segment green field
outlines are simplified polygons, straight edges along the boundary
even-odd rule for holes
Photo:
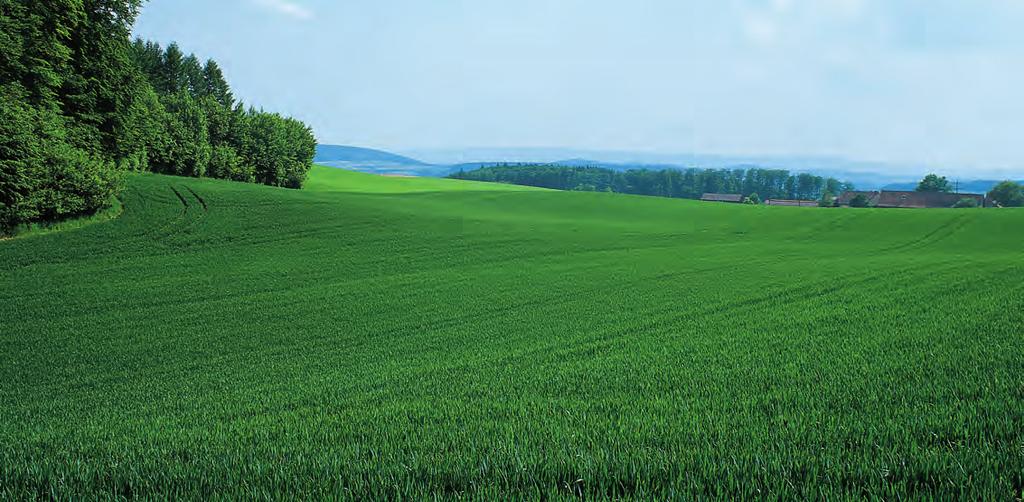
[[[296,191],[221,181],[142,175],[130,179],[120,218],[72,230],[0,241],[0,498],[139,497],[539,498],[553,496],[596,498],[954,498],[1015,500],[1024,487],[1024,212],[1017,210],[876,210],[756,207],[609,194],[559,192],[461,181],[387,178],[315,168],[306,190]]]

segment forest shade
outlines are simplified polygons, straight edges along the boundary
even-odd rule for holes
[[[124,173],[143,170],[193,177],[204,176],[293,188],[301,187],[312,164],[316,141],[310,127],[297,120],[249,108],[236,101],[217,63],[184,54],[174,43],[165,49],[152,42],[131,41],[130,34],[142,0],[0,0],[0,234],[11,234],[19,225],[59,220],[92,213],[107,206],[123,185]]]

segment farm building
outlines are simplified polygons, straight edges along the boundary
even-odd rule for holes
[[[775,206],[807,207],[816,207],[819,205],[819,201],[809,200],[797,200],[775,199],[768,199],[765,203],[766,205]]]
[[[984,195],[972,194],[940,193],[928,192],[898,191],[882,191],[878,201],[877,207],[890,208],[949,208],[956,204],[963,199],[974,199],[979,206],[984,206],[985,199]]]
[[[977,194],[968,194],[908,191],[882,191],[877,192],[859,192],[855,191],[845,192],[839,197],[838,202],[839,206],[849,206],[852,199],[859,195],[867,197],[869,206],[881,208],[948,208],[953,206],[963,199],[973,199],[981,208],[987,204],[985,196]]]
[[[700,200],[707,202],[743,203],[743,196],[740,194],[728,194],[706,193],[702,195]]]

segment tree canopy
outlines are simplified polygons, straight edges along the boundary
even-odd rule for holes
[[[941,177],[935,174],[928,174],[919,184],[915,191],[920,192],[934,192],[947,193],[952,191],[952,187],[946,177]]]
[[[852,198],[849,204],[851,208],[864,208],[869,207],[870,203],[868,197],[863,194],[859,194]]]
[[[130,32],[142,0],[0,0],[0,234],[11,233],[20,224],[61,219],[94,212],[108,204],[122,185],[124,172],[143,170],[187,176],[208,176],[294,188],[300,188],[314,156],[315,140],[311,130],[301,122],[237,104],[220,67],[213,60],[202,63],[194,54],[186,54],[174,43],[163,49],[157,43],[130,39]]]
[[[1020,207],[1024,206],[1024,186],[1018,183],[1011,181],[1003,181],[991,190],[988,195],[989,199],[1001,206],[1006,207]]]
[[[828,190],[839,192],[853,189],[852,184],[805,173],[793,174],[786,170],[752,168],[744,169],[635,169],[620,171],[597,167],[580,167],[540,164],[498,164],[467,171],[461,170],[449,177],[469,180],[499,182],[564,190],[606,191],[632,194],[697,199],[704,193],[731,193],[748,195],[757,194],[759,200],[774,198],[817,200]]]

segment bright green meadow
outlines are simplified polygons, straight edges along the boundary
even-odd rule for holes
[[[1017,210],[898,210],[759,207],[610,194],[563,192],[450,180],[380,177],[317,167],[304,190],[145,174],[130,177],[120,216],[64,231],[26,236],[0,242],[0,498],[151,498],[536,499],[540,498],[775,499],[913,498],[1015,500],[1024,490],[1024,212]]]

